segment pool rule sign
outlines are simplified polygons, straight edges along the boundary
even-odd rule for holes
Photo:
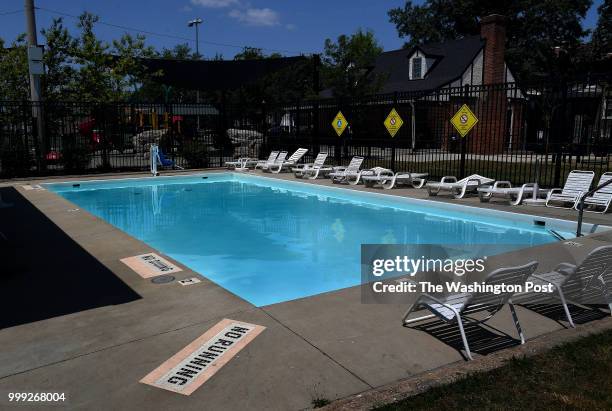
[[[332,126],[338,135],[340,137],[348,125],[348,122],[340,110],[335,117],[332,122]]]
[[[461,137],[465,137],[478,121],[478,119],[475,115],[465,103],[451,119],[451,122],[455,128],[459,133]]]
[[[398,112],[393,108],[385,120],[384,124],[391,137],[394,137],[399,130],[403,124],[403,121]]]

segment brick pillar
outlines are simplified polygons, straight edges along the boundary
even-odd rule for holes
[[[506,38],[505,17],[500,15],[494,14],[481,18],[481,37],[485,40],[484,59],[484,75],[483,84],[493,84],[505,82],[505,44]]]
[[[483,83],[485,87],[479,95],[476,104],[476,113],[479,118],[479,122],[467,146],[469,152],[480,154],[497,154],[503,152],[506,133],[506,114],[507,106],[506,89],[502,84],[505,80],[505,61],[504,57],[506,36],[505,23],[505,17],[500,15],[489,15],[481,19],[481,37],[485,40],[484,51]]]

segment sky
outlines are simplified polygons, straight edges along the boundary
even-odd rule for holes
[[[147,34],[147,43],[159,49],[187,42],[195,50],[195,30],[187,26],[188,20],[199,17],[203,19],[200,29],[200,53],[207,57],[213,57],[218,53],[229,60],[245,46],[261,48],[268,54],[275,51],[288,55],[308,54],[321,52],[326,38],[336,39],[338,35],[354,33],[357,28],[371,29],[385,50],[401,48],[403,41],[398,36],[394,25],[389,22],[387,10],[404,5],[404,0],[311,0],[307,1],[287,0],[74,0],[35,0],[38,30],[49,26],[53,18],[62,14],[76,16],[85,11],[97,14],[104,23],[132,28],[129,32],[133,34],[140,30],[161,34],[165,36]],[[25,18],[23,12],[23,0],[1,0],[0,5],[0,37],[9,42],[25,30]],[[101,39],[108,41],[119,37],[128,30],[98,24],[96,32]],[[596,7],[604,0],[596,0],[583,24],[589,28],[595,27],[597,19]],[[64,16],[65,25],[71,29],[75,27],[75,18]]]

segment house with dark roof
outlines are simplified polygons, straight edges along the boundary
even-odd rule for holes
[[[485,55],[486,39],[477,35],[448,41],[421,45],[408,49],[395,50],[383,53],[377,57],[372,73],[385,79],[380,92],[385,93],[433,90],[448,87],[454,87],[466,85],[479,85],[484,84]],[[489,64],[500,64],[498,68],[502,73],[501,82],[514,82],[514,78],[504,61],[490,61]]]
[[[504,61],[505,28],[503,16],[491,15],[481,19],[481,34],[442,42],[424,44],[409,48],[389,51],[381,53],[367,73],[384,79],[380,93],[424,91],[456,86],[489,84],[515,81],[514,77]],[[321,97],[332,97],[332,91],[328,89],[321,93]]]
[[[466,143],[468,152],[485,154],[499,153],[506,149],[511,149],[521,144],[523,139],[520,133],[524,119],[524,94],[517,88],[510,88],[506,91],[497,92],[494,88],[488,90],[487,97],[476,89],[465,95],[458,87],[467,86],[482,86],[504,83],[515,83],[515,78],[506,63],[504,55],[506,38],[505,17],[500,15],[492,15],[481,18],[481,34],[446,41],[419,45],[410,48],[388,51],[380,54],[366,75],[382,79],[380,94],[403,93],[395,103],[417,102],[413,118],[415,123],[411,130],[413,146],[421,141],[437,140],[432,148],[452,149],[453,144],[460,141],[449,120],[463,103],[467,103],[479,117],[479,123],[471,133]],[[321,97],[333,97],[332,89],[321,92]],[[444,89],[452,89],[446,94]]]

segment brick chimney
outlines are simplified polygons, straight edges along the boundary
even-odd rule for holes
[[[490,84],[505,82],[505,61],[504,56],[505,52],[506,30],[505,24],[507,20],[503,15],[492,14],[481,19],[481,37],[486,40],[484,51],[484,73],[483,84]]]

